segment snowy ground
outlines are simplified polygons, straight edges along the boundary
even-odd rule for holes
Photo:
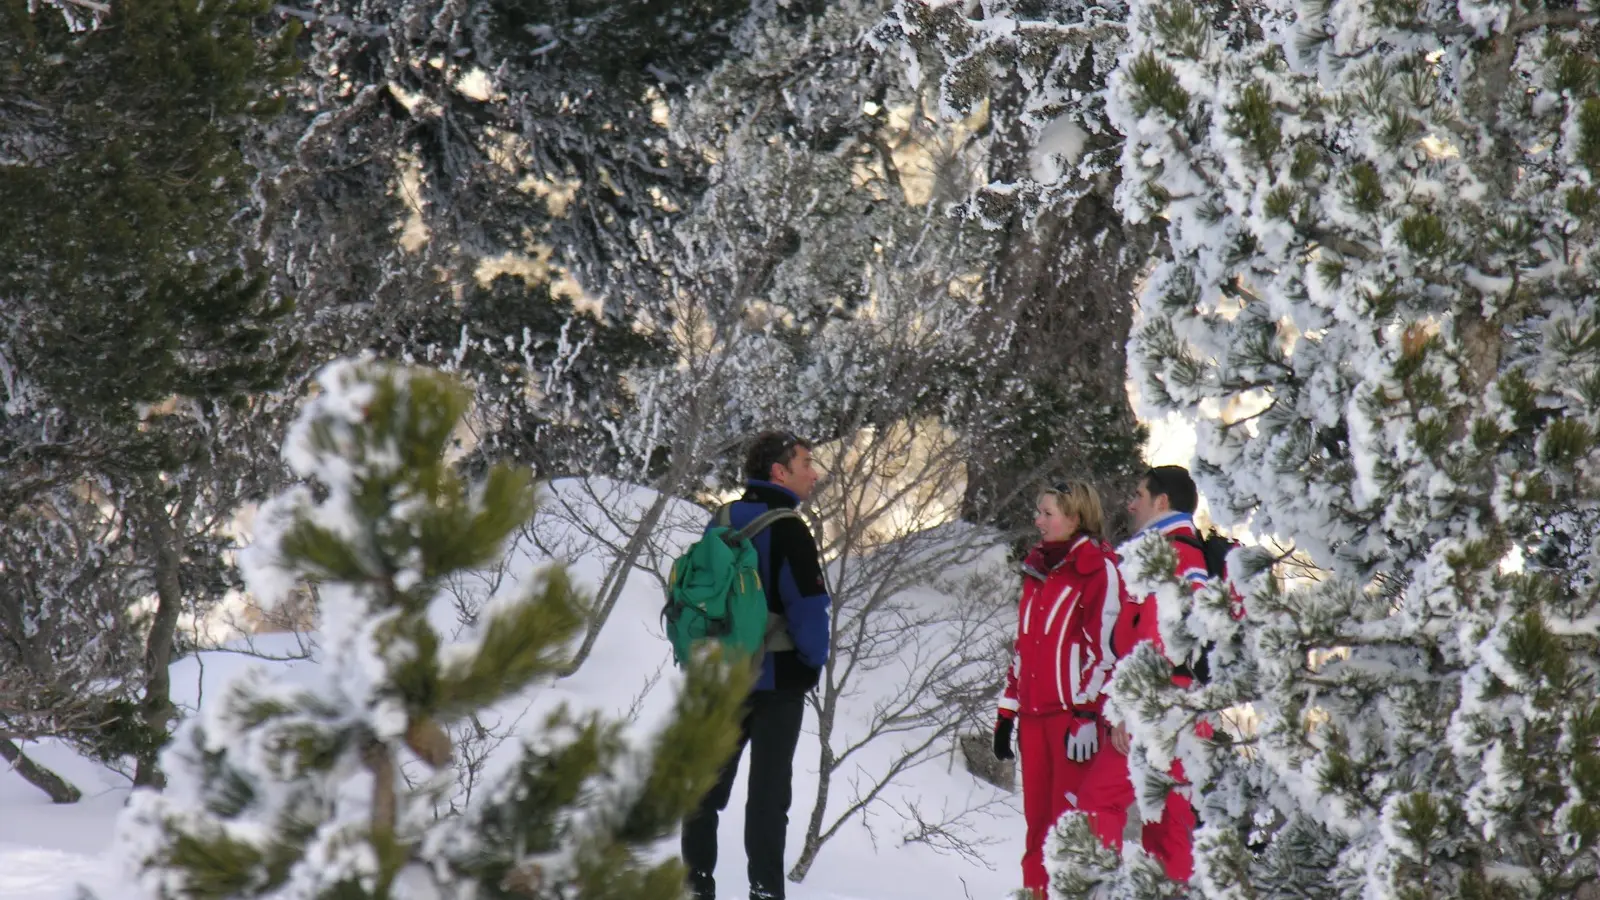
[[[111,851],[116,817],[128,792],[127,780],[54,744],[30,744],[26,752],[79,785],[86,797],[79,805],[56,807],[13,772],[0,771],[0,893],[3,900],[61,900],[85,885],[105,900],[124,898],[126,882]],[[917,900],[966,897],[994,900],[1006,897],[1018,881],[1023,828],[1018,798],[1005,797],[979,825],[988,866],[903,841],[907,824],[887,806],[847,825],[824,849],[804,884],[789,886],[792,900]],[[671,671],[650,686],[668,656],[658,629],[659,594],[649,579],[636,577],[629,585],[588,662],[575,677],[533,693],[500,711],[508,720],[536,721],[540,716],[523,714],[562,702],[622,714],[635,707],[642,729],[667,709],[671,699]],[[905,774],[901,788],[887,797],[894,804],[914,799],[927,806],[978,804],[997,798],[996,791],[970,777],[953,754]],[[210,653],[174,666],[175,701],[190,706],[216,694],[229,677],[255,660],[233,653]],[[747,893],[742,845],[744,786],[741,782],[721,822],[720,896],[741,900]],[[797,756],[789,856],[791,863],[798,851],[816,792],[818,746],[811,712]],[[257,648],[280,654],[295,648],[293,638],[277,636],[257,641]],[[599,566],[580,558],[574,571],[592,585],[598,578]],[[846,701],[845,719],[872,701],[870,690]],[[862,766],[883,765],[893,747],[862,754]],[[289,678],[315,663],[274,663]],[[849,785],[836,785],[830,810],[837,810]]]

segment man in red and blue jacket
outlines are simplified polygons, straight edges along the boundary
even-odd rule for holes
[[[696,900],[714,900],[719,814],[728,804],[745,746],[750,745],[750,768],[744,832],[751,900],[781,900],[784,896],[784,852],[792,790],[792,766],[802,724],[806,694],[817,685],[831,645],[830,602],[816,541],[802,518],[781,517],[753,537],[769,611],[769,630],[762,670],[745,705],[740,742],[698,810],[684,822],[681,846],[691,894]],[[745,463],[746,491],[730,508],[730,526],[737,530],[771,509],[794,509],[809,498],[819,475],[811,464],[811,444],[787,432],[766,432],[753,439]]]
[[[1173,465],[1148,469],[1128,507],[1136,529],[1135,537],[1152,532],[1166,537],[1177,555],[1176,575],[1193,590],[1200,590],[1210,577],[1193,516],[1198,504],[1198,491],[1187,469]],[[1119,850],[1135,796],[1128,765],[1129,735],[1120,724],[1110,734],[1111,751],[1098,754],[1085,774],[1078,805],[1089,816],[1092,827],[1106,845]],[[1187,883],[1193,872],[1192,833],[1198,820],[1185,792],[1170,791],[1160,820],[1143,823],[1140,842],[1148,854],[1160,861],[1169,879]],[[1126,603],[1113,631],[1113,645],[1118,658],[1127,656],[1137,644],[1150,640],[1163,651],[1155,594]],[[1188,787],[1182,761],[1175,760],[1169,773],[1180,786]],[[1185,668],[1176,671],[1172,683],[1188,688],[1194,680]],[[1201,722],[1195,731],[1203,737],[1211,736],[1211,725]]]

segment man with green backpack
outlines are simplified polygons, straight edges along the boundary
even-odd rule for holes
[[[751,900],[781,900],[784,896],[784,852],[791,795],[792,765],[802,725],[806,694],[816,686],[829,653],[831,604],[816,543],[797,507],[809,498],[818,476],[811,463],[811,444],[787,432],[764,432],[752,441],[745,460],[746,490],[741,498],[718,511],[702,539],[674,564],[665,620],[679,662],[701,641],[718,640],[728,652],[760,660],[760,673],[746,704],[739,747],[725,765],[717,784],[683,826],[682,854],[694,900],[715,900],[718,816],[729,802],[740,759],[748,743],[751,758],[744,834]]]

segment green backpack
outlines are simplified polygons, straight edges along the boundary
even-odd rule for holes
[[[758,666],[766,649],[783,649],[776,644],[788,636],[784,617],[769,612],[753,538],[780,519],[801,517],[792,509],[770,509],[739,530],[731,529],[731,506],[724,506],[717,512],[714,526],[674,561],[668,581],[667,599],[662,616],[677,665],[684,666],[700,641],[718,640],[729,657],[746,658]]]

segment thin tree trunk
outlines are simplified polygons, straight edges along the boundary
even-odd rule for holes
[[[614,609],[639,557],[642,553],[690,468],[690,462],[700,450],[699,440],[686,447],[680,447],[673,454],[673,461],[667,472],[655,487],[657,496],[638,523],[619,557],[611,566],[603,582],[582,643],[568,666],[560,675],[564,678],[576,673],[591,653],[600,633]],[[700,420],[696,415],[689,420],[693,428]]]
[[[822,688],[824,699],[818,706],[818,733],[820,746],[818,787],[800,855],[787,876],[788,880],[799,884],[806,877],[824,842],[822,834],[824,820],[829,800],[831,782],[837,762],[834,758],[831,743],[840,687],[835,681],[837,610],[830,627],[834,632],[828,660],[825,666]]]
[[[819,728],[821,744],[818,789],[800,854],[787,876],[789,881],[799,883],[807,876],[824,843],[822,832],[829,796],[835,762],[832,758],[830,743],[831,721],[827,729]]]
[[[139,709],[143,727],[156,734],[165,733],[176,713],[170,698],[170,669],[175,643],[175,634],[182,607],[182,593],[179,572],[181,561],[170,513],[160,498],[157,490],[151,489],[143,506],[145,549],[154,566],[154,579],[158,603],[147,644],[144,663],[146,681]],[[165,778],[159,767],[159,747],[138,753],[134,783],[138,786],[165,787]]]
[[[397,770],[395,761],[387,746],[379,739],[373,737],[363,750],[363,762],[373,775],[371,824],[373,836],[392,840],[398,820]]]
[[[602,629],[614,609],[638,559],[665,511],[671,496],[663,489],[641,519],[618,558],[613,562],[603,582],[582,644],[560,677],[568,677],[576,673],[591,653]]]
[[[0,740],[0,756],[12,764],[13,769],[26,780],[43,791],[56,804],[70,804],[78,802],[81,798],[81,792],[73,785],[54,772],[29,758],[15,742],[10,740]]]

